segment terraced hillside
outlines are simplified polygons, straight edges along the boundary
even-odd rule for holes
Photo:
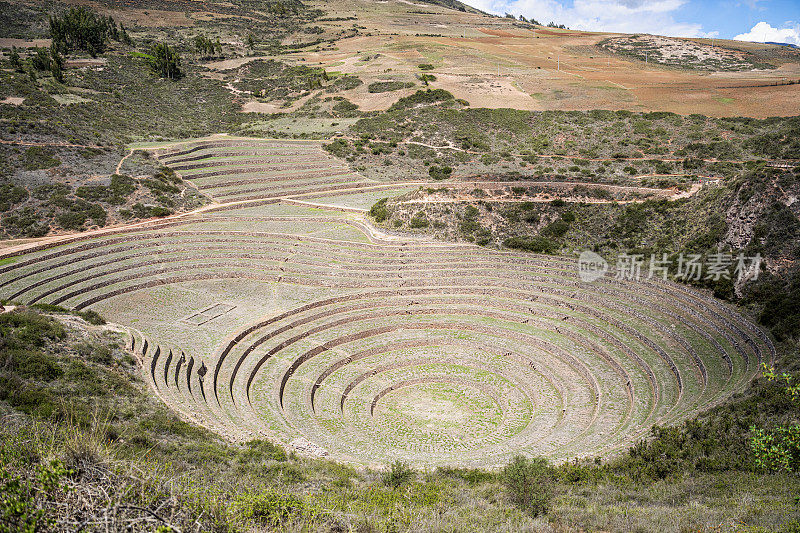
[[[0,297],[25,303],[46,303],[96,311],[130,329],[129,348],[138,354],[155,393],[187,418],[238,440],[264,436],[304,452],[361,464],[381,464],[399,457],[416,464],[503,465],[515,454],[542,455],[560,461],[576,456],[611,455],[648,431],[651,425],[681,421],[741,390],[757,371],[759,362],[773,360],[775,351],[767,335],[731,308],[684,286],[658,281],[631,282],[606,277],[592,284],[579,281],[575,259],[499,252],[476,247],[381,234],[366,223],[355,206],[374,186],[342,168],[309,143],[205,140],[154,148],[161,158],[220,203],[194,214],[43,247],[0,261]],[[317,208],[285,203],[300,194],[317,195]],[[328,210],[325,195],[339,195]]]
[[[300,141],[208,140],[195,143],[185,143],[156,152],[161,161],[175,170],[205,194],[220,202],[232,202],[276,197],[291,194],[303,194],[361,187],[370,184],[364,178],[354,173],[346,166],[320,149],[319,143],[308,143]]]

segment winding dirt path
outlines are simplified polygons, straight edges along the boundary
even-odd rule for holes
[[[115,170],[115,174],[120,174],[121,169],[126,159],[127,159],[134,154],[135,150],[134,149],[130,149],[128,153],[120,160]]]

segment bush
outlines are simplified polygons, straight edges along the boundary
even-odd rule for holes
[[[414,82],[386,81],[372,82],[368,87],[368,92],[373,93],[377,93],[390,92],[410,88],[414,86]]]
[[[328,144],[323,146],[324,149],[333,155],[337,157],[343,158],[348,156],[350,152],[350,146],[348,141],[344,139],[337,139],[332,142]]]
[[[40,508],[40,501],[53,501],[57,492],[69,490],[67,484],[62,482],[66,477],[74,473],[66,468],[60,460],[53,460],[48,464],[38,464],[36,470],[36,482],[17,475],[4,465],[0,466],[0,492],[3,496],[0,502],[0,531],[9,532],[13,531],[24,532],[44,531],[52,529],[53,524],[51,520],[45,517],[45,510]]]
[[[283,528],[294,522],[316,518],[319,513],[308,505],[302,498],[289,494],[282,494],[271,490],[266,492],[257,494],[247,493],[238,495],[234,501],[233,506],[238,516],[243,519],[257,524],[263,527],[276,528]]]
[[[56,157],[52,151],[46,148],[37,146],[34,146],[27,149],[23,154],[21,158],[23,168],[26,170],[39,170],[52,168],[61,164],[61,161]]]
[[[402,110],[424,105],[430,105],[445,101],[454,100],[454,96],[448,91],[441,89],[428,89],[418,91],[412,95],[401,99],[391,106],[390,111]]]
[[[102,316],[98,312],[91,310],[86,311],[78,312],[76,314],[91,324],[96,325],[103,325],[107,323]]]
[[[755,466],[759,470],[769,472],[784,472],[788,473],[800,471],[800,425],[794,424],[792,425],[783,425],[768,429],[761,429],[755,426],[751,427],[750,447],[754,457]],[[796,405],[800,403],[800,384],[796,382],[796,377],[786,372],[778,375],[774,368],[762,363],[762,373],[768,382],[783,382],[783,392],[785,398]]]
[[[521,456],[516,456],[502,471],[501,478],[508,494],[514,503],[521,509],[535,517],[547,513],[553,494],[553,470],[544,459],[537,458],[527,459]]]
[[[37,350],[5,350],[2,356],[3,366],[25,379],[32,379],[44,381],[51,381],[60,377],[63,373],[60,367],[51,359],[43,353]]]
[[[350,115],[357,114],[359,106],[345,99],[339,101],[332,107],[332,111],[340,115]]]
[[[412,480],[415,474],[414,470],[404,462],[397,460],[391,464],[390,468],[383,476],[382,480],[384,484],[395,488],[407,483]]]
[[[149,212],[150,216],[155,217],[163,217],[171,215],[173,212],[172,210],[162,207],[158,206],[150,207]]]
[[[82,318],[91,324],[96,325],[103,325],[107,323],[100,314],[92,310],[82,311],[78,311],[65,308],[61,306],[49,304],[38,303],[31,306],[31,307],[47,313],[58,314],[72,314]]]
[[[448,179],[452,174],[453,170],[450,166],[445,166],[439,167],[434,165],[429,168],[429,174],[432,179],[437,180],[441,180]]]
[[[755,459],[756,467],[760,470],[768,472],[795,472],[800,471],[800,425],[778,427],[768,430],[752,428],[751,446]]]
[[[102,201],[107,202],[113,205],[120,205],[124,204],[128,196],[136,191],[136,182],[130,177],[116,174],[111,176],[111,182],[109,186],[98,185],[94,186],[82,186],[77,188],[75,194],[80,198],[91,201]]]
[[[32,347],[42,347],[48,344],[66,338],[66,332],[60,324],[51,318],[39,315],[30,311],[16,312],[0,315],[0,346],[9,349],[28,349]]]
[[[426,87],[429,83],[437,81],[437,79],[435,75],[431,74],[423,74],[419,77]]]
[[[565,235],[569,231],[570,225],[566,221],[562,220],[557,220],[548,225],[542,229],[541,234],[542,237],[551,238],[559,238]]]
[[[369,214],[371,217],[375,218],[376,222],[381,223],[388,219],[389,215],[388,209],[386,208],[387,198],[384,198],[375,203],[371,208]]]
[[[35,48],[36,53],[30,58],[31,65],[38,71],[47,71],[51,69],[51,58],[49,53],[46,48]]]
[[[557,244],[543,237],[520,236],[509,238],[503,241],[503,245],[509,248],[535,253],[554,254],[558,249]]]
[[[81,229],[89,217],[85,213],[69,211],[65,213],[59,214],[56,218],[56,220],[61,227],[65,229],[74,230]]]
[[[22,202],[28,198],[28,193],[25,188],[14,184],[7,183],[0,185],[0,211],[7,211],[15,204]]]
[[[425,216],[421,214],[417,214],[411,219],[409,223],[409,227],[413,229],[418,229],[425,228],[429,226],[429,221]]]
[[[248,451],[243,453],[248,455],[252,454],[262,460],[266,459],[280,462],[284,462],[288,460],[288,456],[283,448],[266,440],[257,439],[247,442]]]
[[[112,356],[111,351],[108,347],[104,346],[94,346],[87,358],[92,362],[93,362],[105,365],[111,364],[112,360]]]

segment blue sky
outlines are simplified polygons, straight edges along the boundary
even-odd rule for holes
[[[786,42],[800,45],[800,0],[581,0],[466,0],[467,3],[485,11],[501,15],[507,13],[533,18],[544,24],[553,21],[574,29],[636,33],[649,33],[672,36],[737,38],[742,40]]]

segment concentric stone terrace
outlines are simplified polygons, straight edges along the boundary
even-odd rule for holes
[[[328,191],[332,191],[363,186],[370,183],[338,160],[321,150],[319,144],[300,141],[262,141],[255,139],[242,139],[230,140],[220,139],[186,143],[155,150],[158,157],[206,195],[221,202],[231,202]]]
[[[774,348],[764,333],[730,307],[688,288],[660,281],[623,282],[606,276],[593,284],[579,281],[575,259],[505,253],[468,246],[378,236],[355,215],[262,202],[257,206],[224,206],[200,216],[162,222],[146,229],[80,240],[67,245],[30,252],[0,266],[0,295],[24,302],[45,302],[83,309],[90,307],[131,329],[130,347],[143,356],[146,373],[156,393],[190,419],[237,439],[264,437],[310,452],[360,464],[381,464],[399,457],[416,464],[448,464],[489,467],[503,464],[514,454],[542,455],[556,460],[612,454],[647,432],[652,424],[676,423],[733,394],[752,378],[760,361],[774,358]]]

